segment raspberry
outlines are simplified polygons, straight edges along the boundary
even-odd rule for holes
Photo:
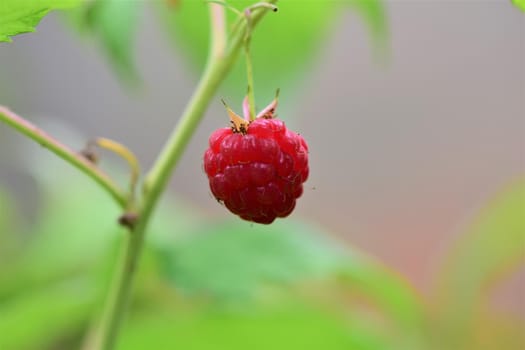
[[[221,202],[233,213],[245,220],[263,224],[270,224],[278,217],[286,217],[292,212],[296,204],[296,199],[303,194],[303,183],[307,180],[309,172],[308,161],[308,148],[304,139],[299,135],[287,129],[283,121],[273,118],[273,110],[266,112],[248,124],[245,120],[241,127],[235,126],[231,128],[221,128],[212,133],[209,139],[209,146],[204,155],[204,169],[208,177],[211,190],[216,199]]]

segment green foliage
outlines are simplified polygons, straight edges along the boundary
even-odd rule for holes
[[[97,0],[84,3],[84,5],[68,13],[69,22],[82,33],[90,36],[100,43],[120,77],[130,82],[135,82],[138,77],[134,59],[134,39],[139,18],[139,15],[144,3],[141,1],[117,0]]]
[[[439,283],[439,316],[441,320],[441,326],[446,334],[446,339],[460,344],[468,341],[469,334],[472,330],[472,326],[479,314],[479,307],[486,307],[491,286],[507,275],[518,265],[525,262],[524,248],[525,244],[525,180],[521,179],[500,194],[483,209],[473,224],[459,240],[444,267]]]
[[[352,306],[345,315],[338,308],[344,298],[345,291],[365,283],[358,280],[338,282],[342,270],[354,276],[363,276],[370,288],[376,290],[390,290],[394,295],[406,286],[387,270],[352,249],[341,247],[316,228],[291,220],[270,226],[250,225],[236,220],[222,223],[198,224],[195,211],[168,200],[155,220],[140,273],[130,321],[123,335],[122,348],[140,348],[140,344],[159,342],[191,345],[198,349],[227,349],[246,346],[255,342],[268,345],[287,344],[292,348],[310,344],[312,349],[322,342],[330,349],[338,349],[345,345],[368,349],[389,349],[384,331],[371,321],[365,323],[366,313]],[[94,184],[50,156],[31,163],[42,194],[40,206],[44,209],[32,230],[31,240],[23,253],[14,256],[9,265],[0,265],[0,347],[7,349],[41,349],[52,343],[67,341],[69,348],[77,347],[87,329],[94,310],[99,308],[115,258],[115,243],[124,232],[116,228],[117,209]],[[381,309],[391,294],[374,297],[374,303]],[[240,324],[245,326],[246,337],[237,337]],[[61,182],[56,182],[56,172],[61,173]],[[343,293],[333,301],[332,293]],[[206,338],[193,336],[198,333],[205,334]],[[10,231],[8,235],[19,235],[17,231]],[[358,292],[366,293],[366,287]]]
[[[384,55],[384,50],[387,46],[388,32],[388,20],[384,3],[380,0],[348,0],[350,4],[359,14],[367,25],[373,41],[375,49],[380,55]]]
[[[379,263],[366,256],[349,256],[349,260],[340,272],[340,277],[345,286],[355,294],[363,295],[367,300],[378,308],[385,315],[397,332],[401,332],[407,336],[411,341],[418,342],[421,340],[423,325],[425,316],[423,303],[420,296],[416,292],[405,280]],[[393,342],[400,340],[396,337],[391,342],[392,348],[394,348]],[[405,347],[407,343],[403,343]]]
[[[525,0],[511,0],[513,4],[521,10],[525,12]]]
[[[28,288],[6,302],[0,304],[0,311],[2,316],[0,320],[0,348],[8,350],[13,349],[42,349],[53,344],[53,342],[70,334],[77,334],[83,332],[87,322],[87,317],[93,309],[94,286],[84,279],[76,279],[54,285]]]
[[[290,96],[297,85],[306,74],[328,34],[337,22],[338,14],[348,8],[355,8],[369,26],[373,37],[378,47],[384,46],[387,31],[384,8],[379,0],[317,1],[302,1],[298,7],[298,2],[291,0],[282,0],[277,3],[280,12],[268,15],[258,27],[253,36],[251,52],[254,69],[255,90],[258,101],[270,101],[278,86]],[[175,10],[160,6],[160,15],[171,37],[181,51],[198,70],[203,69],[208,49],[208,8],[199,1],[183,1]],[[226,87],[238,98],[232,102],[239,105],[246,90],[246,74],[242,57],[225,82]],[[253,3],[253,1],[233,0],[227,2],[236,8],[241,9]],[[228,22],[230,31],[236,18],[234,13],[228,11]]]
[[[408,283],[378,262],[349,246],[343,246],[318,228],[293,220],[282,221],[268,227],[235,221],[199,223],[199,212],[172,201],[163,203],[154,223],[139,275],[133,306],[120,343],[122,349],[177,346],[192,349],[232,349],[255,348],[317,349],[321,343],[327,349],[356,349],[385,350],[462,348],[491,349],[504,345],[505,349],[518,349],[523,338],[517,322],[503,315],[479,310],[486,302],[487,285],[519,261],[525,233],[522,217],[525,197],[525,181],[518,181],[478,214],[478,218],[457,244],[440,279],[441,298],[436,301],[423,301]],[[39,184],[42,210],[26,245],[12,253],[8,263],[0,266],[0,349],[78,348],[87,332],[94,314],[99,310],[117,254],[115,247],[122,245],[123,233],[116,225],[117,209],[94,184],[50,155],[30,161]],[[0,247],[20,236],[12,201],[5,194],[0,201],[0,226],[3,230]],[[483,334],[482,343],[475,336],[478,331]],[[61,182],[56,181],[57,172],[62,175]]]
[[[270,100],[278,86],[286,90],[290,82],[294,81],[312,60],[315,51],[326,36],[328,25],[333,20],[340,2],[323,3],[319,2],[303,2],[298,7],[294,1],[279,1],[279,12],[268,15],[253,34],[251,53],[254,68],[255,91],[260,101]],[[175,11],[169,11],[161,10],[161,16],[167,26],[168,31],[184,54],[195,66],[200,71],[203,67],[207,56],[208,46],[208,31],[207,24],[208,8],[198,1],[192,2],[181,2],[180,8]],[[241,100],[246,90],[246,75],[244,65],[244,57],[238,63],[226,81],[226,86],[239,97],[237,103]],[[228,3],[241,9],[250,4],[250,1],[229,1]],[[233,13],[229,13],[229,29],[236,18]]]
[[[132,310],[120,344],[121,349],[141,349],[147,344],[177,345],[192,349],[293,348],[316,349],[320,343],[327,349],[364,349],[377,350],[449,348],[460,349],[520,349],[520,323],[490,312],[480,301],[495,278],[519,261],[525,233],[522,217],[525,197],[525,181],[513,186],[482,212],[452,254],[441,280],[442,297],[426,310],[426,304],[402,278],[369,257],[350,247],[340,246],[320,229],[292,220],[283,221],[268,227],[235,221],[203,223],[196,219],[198,211],[168,200],[154,222],[141,268]],[[5,349],[43,349],[66,343],[65,348],[77,348],[88,330],[93,311],[99,308],[115,261],[117,241],[124,238],[114,222],[119,210],[89,180],[50,157],[31,162],[41,193],[41,205],[44,209],[33,229],[30,241],[23,251],[10,255],[9,264],[0,264],[0,348]],[[1,246],[21,233],[10,215],[0,215],[0,227],[10,229],[2,231]],[[5,196],[0,196],[1,214],[13,211],[12,202]],[[489,336],[490,342],[478,343],[473,330]],[[61,173],[61,182],[56,181],[56,172]]]
[[[26,246],[23,253],[18,261],[12,261],[7,270],[0,269],[0,295],[14,295],[28,288],[37,285],[43,285],[73,275],[89,266],[98,258],[107,252],[110,243],[114,240],[118,231],[115,224],[115,219],[119,212],[113,202],[107,200],[106,194],[87,178],[72,178],[76,181],[64,182],[57,182],[55,173],[53,169],[62,169],[65,177],[77,170],[69,168],[58,159],[46,159],[50,162],[45,166],[40,160],[34,163],[35,168],[39,168],[42,208],[38,222],[35,227],[31,229],[33,238]],[[89,189],[89,191],[79,191],[79,189]],[[70,193],[78,193],[72,197]],[[57,167],[50,167],[51,163]]]
[[[38,184],[41,210],[36,223],[25,235],[30,237],[23,250],[11,255],[8,263],[0,264],[0,345],[0,349],[44,349],[46,345],[65,339],[78,343],[101,304],[116,258],[116,243],[122,244],[124,231],[118,228],[116,221],[119,211],[114,203],[108,200],[107,195],[90,180],[51,155],[44,155],[29,162]],[[177,229],[183,226],[172,221],[173,215],[161,210],[152,226],[152,233],[161,228]],[[2,232],[0,236],[0,248],[4,247],[6,243],[25,233],[11,226],[11,230]],[[1,195],[2,214],[14,211],[13,203],[6,203]],[[10,223],[0,214],[0,227],[6,227]],[[166,242],[161,235],[155,235],[158,242]],[[174,205],[167,203],[165,209],[174,209]],[[61,173],[61,181],[56,181],[56,173]],[[148,263],[143,269],[151,274]],[[185,222],[183,215],[177,222]]]
[[[519,333],[523,320],[513,320],[492,312],[486,307],[487,286],[492,285],[522,258],[525,230],[522,218],[525,198],[525,181],[519,181],[482,211],[458,243],[440,278],[440,299],[423,301],[407,282],[375,260],[350,247],[343,247],[318,228],[292,220],[281,221],[268,227],[237,221],[203,223],[198,212],[179,203],[166,201],[154,221],[140,273],[130,317],[124,329],[120,349],[139,349],[149,345],[177,346],[192,349],[293,348],[316,349],[320,343],[327,349],[403,350],[408,349],[518,349],[523,338]],[[92,182],[50,156],[29,162],[40,189],[42,211],[24,250],[11,252],[8,264],[0,264],[0,349],[43,349],[67,343],[66,348],[77,348],[88,330],[94,311],[99,309],[115,262],[117,246],[122,245],[123,231],[117,228],[115,221],[119,211]],[[20,235],[11,199],[4,195],[0,197],[1,247]],[[483,334],[485,340],[478,341],[475,334]],[[61,182],[56,181],[56,172],[61,173]]]
[[[324,2],[320,1],[307,1],[298,6],[296,1],[282,0],[278,2],[280,12],[266,18],[259,26],[252,40],[252,52],[257,95],[260,101],[270,100],[278,87],[288,90],[290,95],[308,70],[315,58],[323,40],[332,29],[340,12],[348,8],[353,9],[361,16],[369,28],[377,52],[385,50],[388,31],[384,5],[381,0],[353,0]],[[116,0],[97,0],[84,3],[82,7],[69,12],[68,17],[70,23],[80,31],[96,39],[103,47],[120,77],[129,82],[135,82],[138,76],[133,57],[134,38],[138,21],[138,13],[144,3],[138,1]],[[209,29],[207,4],[203,1],[182,1],[176,6],[168,5],[167,1],[157,2],[158,14],[170,37],[195,69],[201,70],[204,66],[208,50]],[[246,81],[243,57],[225,82],[226,87],[238,97],[231,102],[239,104],[246,89]],[[252,4],[250,0],[232,0],[227,3],[240,9]],[[237,18],[235,14],[228,12],[228,27],[230,31]],[[265,79],[271,75],[272,79]]]
[[[16,251],[18,247],[16,236],[15,238],[12,232],[16,231],[15,213],[12,200],[9,195],[0,189],[0,265],[8,262],[9,260]]]
[[[35,28],[43,17],[51,10],[76,6],[81,0],[3,0],[0,4],[0,42],[12,42],[10,37],[21,33],[34,32]]]
[[[333,350],[356,349],[362,335],[354,338],[353,333],[349,332],[351,324],[344,321],[339,315],[301,300],[293,301],[288,299],[275,305],[263,307],[255,304],[241,310],[224,310],[202,309],[189,313],[166,310],[157,310],[141,316],[140,321],[134,322],[124,333],[119,349],[172,348],[203,350],[237,350],[252,349],[256,350],[277,349],[300,350],[329,349]],[[363,350],[371,347],[358,347]],[[387,346],[380,347],[386,350]]]
[[[453,289],[462,291],[463,300],[456,299],[459,304],[465,305],[473,302],[479,292],[484,290],[484,286],[503,275],[519,263],[523,263],[525,258],[523,248],[525,244],[525,180],[519,180],[499,195],[484,208],[466,234],[462,236],[448,262],[442,283],[443,292]]]
[[[280,222],[270,226],[252,225],[237,220],[218,225],[207,226],[180,241],[175,249],[171,248],[162,252],[165,270],[176,285],[184,291],[195,294],[233,300],[252,297],[254,293],[264,287],[284,285],[306,279],[322,276],[340,264],[344,256],[334,243],[327,240],[306,225],[289,220]]]

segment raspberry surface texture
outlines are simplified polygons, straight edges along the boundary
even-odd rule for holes
[[[209,139],[209,146],[204,155],[204,169],[208,177],[211,191],[216,199],[223,204],[233,213],[245,220],[263,224],[270,224],[278,217],[286,217],[295,209],[296,201],[303,193],[303,183],[307,180],[309,172],[308,159],[308,147],[303,137],[289,130],[281,120],[259,117],[251,122],[240,132],[233,128],[221,128],[212,133]]]

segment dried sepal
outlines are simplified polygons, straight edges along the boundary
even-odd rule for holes
[[[271,119],[275,117],[275,111],[277,107],[278,103],[278,99],[280,90],[278,89],[277,88],[274,100],[267,106],[262,110],[259,113],[256,117],[256,119],[258,118]]]
[[[227,111],[232,126],[232,130],[235,134],[236,133],[246,134],[248,129],[249,121],[248,121],[235,113],[225,102],[223,99],[222,101]]]

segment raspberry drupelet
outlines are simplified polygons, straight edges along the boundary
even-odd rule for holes
[[[208,177],[211,191],[216,199],[221,202],[233,213],[245,220],[263,224],[270,224],[278,217],[286,217],[295,209],[296,199],[303,194],[303,183],[307,180],[309,172],[308,161],[308,147],[303,137],[287,129],[283,121],[273,117],[277,100],[275,100],[251,122],[241,118],[228,109],[233,126],[229,128],[221,128],[212,133],[209,139],[209,146],[204,155],[204,169]]]

